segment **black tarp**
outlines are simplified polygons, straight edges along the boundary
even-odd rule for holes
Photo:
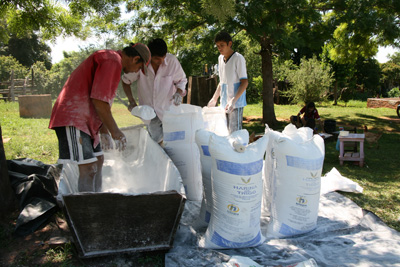
[[[59,208],[57,204],[56,198],[58,190],[58,183],[62,168],[62,164],[49,165],[33,159],[25,158],[27,159],[21,159],[7,160],[8,172],[11,185],[14,190],[21,211],[16,223],[15,234],[19,236],[25,236],[35,231],[41,226],[53,215],[57,212]]]

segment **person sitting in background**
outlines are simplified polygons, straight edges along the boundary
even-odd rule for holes
[[[296,125],[297,128],[304,126],[305,127],[309,127],[313,129],[315,133],[316,131],[316,122],[317,120],[320,125],[321,129],[323,132],[323,128],[322,121],[316,108],[314,102],[310,102],[300,110],[297,116],[292,116],[291,115],[290,120],[292,124]],[[300,115],[305,114],[302,116]]]

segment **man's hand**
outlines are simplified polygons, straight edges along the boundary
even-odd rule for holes
[[[102,133],[100,134],[101,146],[102,150],[106,151],[110,149],[113,149],[113,144],[111,136],[107,133]]]
[[[136,102],[130,102],[128,108],[129,111],[131,112],[133,108],[137,106]]]
[[[120,151],[125,150],[127,143],[126,137],[125,136],[120,129],[117,128],[117,131],[111,133],[115,144],[115,149]]]
[[[114,139],[115,145],[115,149],[121,152],[122,151],[126,149],[127,141],[126,142],[126,137],[124,136],[118,139]]]
[[[179,105],[183,102],[182,101],[183,98],[179,92],[177,92],[173,95],[172,99],[174,103],[174,105],[178,106]]]
[[[230,113],[232,112],[234,108],[234,104],[235,104],[232,98],[230,101],[228,101],[227,105],[225,107],[225,113]]]

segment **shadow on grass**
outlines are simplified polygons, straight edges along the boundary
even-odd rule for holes
[[[336,141],[325,143],[325,157],[323,169],[323,175],[330,171],[334,167],[344,176],[358,183],[364,190],[363,194],[347,193],[342,193],[347,197],[354,201],[359,206],[372,211],[379,217],[385,221],[388,226],[400,232],[400,222],[398,217],[393,216],[393,214],[399,214],[400,199],[397,193],[400,180],[400,174],[398,170],[399,134],[397,133],[384,133],[379,141],[379,147],[365,143],[364,147],[365,151],[365,163],[364,167],[358,166],[358,162],[346,162],[341,166],[339,160],[339,151],[336,150]],[[392,212],[384,212],[389,210]]]
[[[331,116],[331,114],[324,114],[324,118],[328,119],[332,119],[336,120],[336,126],[342,126],[348,128],[356,127],[362,132],[365,126],[367,126],[368,130],[379,131],[383,131],[400,132],[400,119],[395,115],[387,117],[379,117],[358,113],[356,113],[357,118],[352,117],[350,118],[346,116]]]
[[[244,117],[243,120],[243,128],[248,130],[249,134],[253,133],[253,132],[257,134],[263,134],[265,131],[265,124],[262,123],[262,117],[258,117],[250,116],[248,117]],[[277,131],[281,131],[283,130],[285,126],[289,124],[289,121],[276,121],[278,122],[274,125],[269,127]]]

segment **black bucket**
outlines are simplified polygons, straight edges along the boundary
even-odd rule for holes
[[[334,120],[325,120],[324,123],[324,130],[326,133],[330,133],[330,134],[336,131],[336,121]]]

